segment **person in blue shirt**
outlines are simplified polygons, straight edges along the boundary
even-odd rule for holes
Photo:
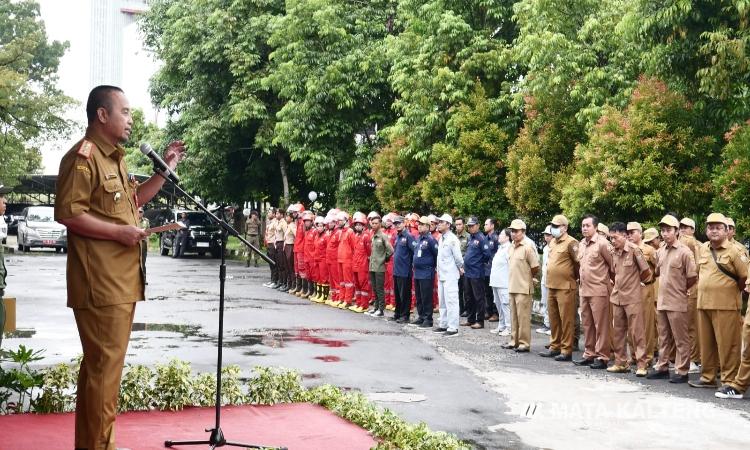
[[[434,279],[437,260],[438,246],[437,242],[432,236],[430,232],[430,220],[426,215],[419,219],[418,230],[420,235],[412,242],[414,278],[417,311],[418,317],[410,324],[425,328],[431,328],[433,324],[433,312],[432,301],[434,286]]]
[[[485,300],[485,306],[486,308],[485,317],[488,317],[488,322],[497,322],[499,319],[499,314],[494,301],[493,291],[490,287],[490,277],[493,259],[499,247],[498,238],[498,234],[496,231],[498,221],[494,218],[490,217],[485,220],[484,225],[484,230],[486,242],[489,250],[489,256],[487,262],[485,263],[484,276]]]
[[[479,225],[477,217],[473,216],[468,219],[467,225],[470,236],[464,260],[464,270],[465,284],[464,288],[466,308],[468,314],[466,322],[461,325],[469,326],[474,329],[480,329],[484,328],[485,313],[486,307],[484,283],[485,263],[490,260],[490,251],[483,233],[479,231]]]
[[[399,323],[409,323],[411,300],[411,290],[413,254],[413,244],[414,238],[405,227],[403,216],[398,216],[393,219],[393,223],[397,231],[393,244],[394,250],[394,257],[393,274],[396,306],[394,315],[390,320]]]

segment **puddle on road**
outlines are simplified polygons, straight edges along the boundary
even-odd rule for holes
[[[196,325],[161,323],[151,323],[133,322],[131,329],[133,331],[142,331],[155,332],[162,331],[180,333],[184,337],[199,336],[198,332],[202,327]]]
[[[10,339],[15,338],[19,339],[32,338],[36,334],[36,330],[32,328],[27,329],[17,329],[11,332],[4,332],[3,337]]]
[[[273,348],[284,348],[288,342],[300,341],[331,348],[349,347],[350,341],[322,338],[311,333],[312,330],[303,329],[301,330],[270,330],[264,333],[262,332],[238,335],[236,339],[225,343],[225,347],[231,348],[260,345]]]

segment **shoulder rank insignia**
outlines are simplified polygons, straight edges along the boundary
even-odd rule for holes
[[[84,139],[82,143],[77,152],[77,154],[87,159],[89,159],[90,158],[94,148],[94,144],[88,140]]]

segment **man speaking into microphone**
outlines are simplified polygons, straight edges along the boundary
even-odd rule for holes
[[[135,302],[145,300],[144,283],[140,245],[145,245],[146,232],[138,226],[138,207],[148,202],[161,188],[165,180],[157,174],[138,186],[129,182],[124,159],[125,152],[121,144],[129,139],[133,122],[129,102],[119,87],[101,85],[90,91],[86,107],[88,126],[84,138],[73,146],[62,159],[58,176],[54,219],[66,226],[68,231],[67,280],[67,304],[73,311],[84,352],[78,380],[75,426],[75,448],[92,450],[115,450],[114,424],[121,376],[135,309]],[[163,161],[170,174],[184,155],[185,147],[180,140],[168,145]]]

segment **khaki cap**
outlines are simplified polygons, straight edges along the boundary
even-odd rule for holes
[[[628,222],[626,228],[627,231],[634,230],[638,230],[642,232],[643,230],[641,224],[638,222]]]
[[[659,234],[657,230],[656,229],[652,227],[645,230],[643,234],[643,242],[648,243],[657,238]]]
[[[735,223],[733,219],[729,217],[726,217],[726,225],[728,225],[730,227],[736,227]]]
[[[569,221],[566,216],[565,216],[561,214],[557,214],[559,215],[555,215],[550,223],[550,224],[558,226],[562,226],[562,225],[566,226],[569,225]]]
[[[601,232],[608,235],[609,233],[609,227],[602,223],[599,223],[597,226],[597,231]]]
[[[453,224],[453,220],[451,216],[447,214],[444,214],[438,218],[438,221],[441,221],[445,222],[449,224]]]
[[[694,229],[696,228],[695,222],[693,219],[686,217],[680,220],[680,224],[683,225],[691,227]]]
[[[430,220],[428,216],[423,216],[418,219],[419,224],[430,225]]]
[[[721,223],[727,225],[728,225],[727,220],[727,219],[723,214],[719,213],[712,213],[707,216],[706,222],[707,224],[712,223]]]
[[[512,220],[510,225],[509,228],[516,230],[526,230],[526,225],[522,220],[518,219],[513,219],[515,220]]]
[[[674,216],[670,215],[665,215],[661,220],[658,225],[665,225],[677,228],[679,228],[679,222]]]

